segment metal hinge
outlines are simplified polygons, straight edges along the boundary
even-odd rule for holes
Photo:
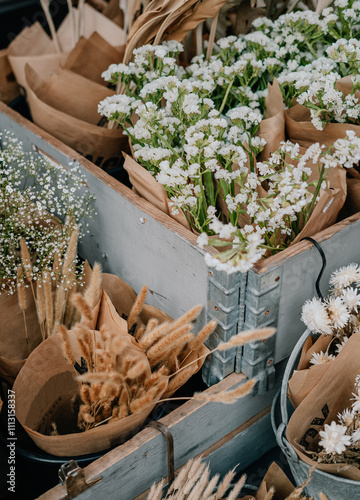
[[[72,499],[77,497],[81,493],[85,491],[93,486],[102,480],[102,477],[96,478],[88,482],[86,482],[84,470],[80,467],[79,467],[77,461],[71,460],[63,464],[59,470],[58,475],[59,475],[60,483],[66,486],[67,494],[64,498],[64,500]]]

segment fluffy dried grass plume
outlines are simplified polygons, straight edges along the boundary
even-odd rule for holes
[[[86,368],[86,372],[81,375],[77,374],[76,378],[80,384],[79,399],[78,426],[80,430],[88,430],[94,427],[118,420],[139,412],[154,405],[168,386],[168,377],[162,369],[152,374],[148,360],[139,349],[129,349],[129,340],[103,328],[100,332],[95,332],[90,324],[92,319],[92,310],[86,299],[80,294],[76,294],[74,301],[75,305],[86,320],[74,326],[69,334],[63,324],[60,328],[65,356],[71,365],[80,364],[80,359],[76,359],[69,335],[76,344]],[[97,296],[91,294],[89,299]],[[95,282],[100,283],[98,277]]]
[[[235,500],[238,496],[245,483],[246,477],[244,474],[235,484],[232,483],[236,474],[234,469],[227,473],[221,482],[219,475],[211,477],[209,466],[200,456],[198,458],[189,460],[180,470],[177,476],[169,488],[166,494],[163,493],[165,484],[165,480],[151,487],[147,500],[181,500],[185,499],[198,500],[217,500],[222,499]]]
[[[89,304],[90,308],[94,309],[96,305],[97,305],[101,298],[102,290],[102,269],[100,264],[96,262],[94,265],[91,276],[89,285],[86,290],[84,296],[84,300]]]

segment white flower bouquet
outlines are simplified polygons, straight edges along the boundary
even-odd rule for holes
[[[353,37],[360,19],[355,2],[354,19],[349,22],[346,8],[340,4],[319,14],[309,11],[301,11],[280,16],[276,21],[261,17],[254,22],[255,31],[246,35],[231,36],[216,41],[212,57],[196,56],[185,69],[176,62],[183,48],[177,41],[168,41],[156,46],[147,45],[134,50],[134,60],[128,64],[111,65],[103,75],[105,80],[118,85],[124,93],[104,100],[99,104],[99,113],[122,126],[131,141],[134,159],[165,189],[170,203],[164,203],[166,213],[181,215],[183,225],[200,234],[199,246],[212,245],[223,250],[213,256],[207,255],[208,264],[229,273],[237,271],[245,272],[261,258],[282,250],[305,235],[302,231],[307,224],[307,236],[334,223],[346,196],[346,173],[332,185],[328,171],[341,165],[351,168],[359,161],[357,139],[355,131],[358,108],[356,93],[357,79],[350,76],[357,69],[356,46]],[[322,124],[336,120],[346,127],[342,134],[331,141],[309,141],[307,151],[285,141],[284,112],[281,95],[289,105],[296,98],[311,110]],[[344,76],[351,79],[352,87],[347,96],[333,86]],[[141,175],[141,169],[128,159],[126,165],[132,182]],[[328,187],[341,190],[336,202],[329,197],[320,198]],[[273,105],[280,81],[280,107]],[[274,127],[264,126],[266,120],[276,117]],[[143,173],[143,184],[150,183],[150,176]],[[330,201],[332,206],[326,217],[323,211]],[[309,221],[311,216],[320,224],[313,227]],[[327,94],[321,85],[335,88]],[[344,51],[348,54],[345,58],[339,55]],[[264,154],[267,143],[271,144]]]

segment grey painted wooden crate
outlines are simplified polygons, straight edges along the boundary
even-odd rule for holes
[[[203,378],[209,386],[216,383],[232,372],[243,373],[249,377],[256,376],[259,380],[257,390],[262,393],[268,390],[273,383],[276,365],[288,356],[304,328],[300,320],[301,307],[306,300],[316,295],[315,282],[322,263],[318,250],[309,241],[302,241],[280,253],[263,261],[246,274],[237,273],[230,275],[210,269],[205,264],[203,252],[196,246],[196,236],[77,153],[4,105],[0,102],[0,131],[9,130],[22,140],[26,149],[36,151],[66,166],[71,161],[78,162],[85,176],[90,190],[95,194],[97,215],[90,227],[90,233],[81,244],[80,253],[92,263],[96,260],[102,264],[104,271],[116,274],[129,283],[138,292],[145,283],[150,291],[147,302],[159,308],[175,318],[196,304],[201,302],[205,307],[196,325],[199,329],[210,316],[218,321],[218,327],[208,344],[210,348],[244,329],[266,326],[277,326],[277,335],[266,342],[258,342],[233,351],[217,352],[206,361],[203,370]],[[313,236],[321,245],[326,256],[327,264],[322,281],[322,292],[326,294],[329,275],[334,269],[351,262],[360,262],[358,247],[360,231],[360,214],[357,214]]]

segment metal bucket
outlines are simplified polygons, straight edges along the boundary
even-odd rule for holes
[[[272,424],[277,442],[286,457],[295,482],[297,486],[301,485],[308,479],[310,466],[300,459],[286,438],[286,431],[289,418],[289,402],[287,396],[288,381],[294,369],[295,364],[299,357],[305,341],[312,332],[307,329],[296,344],[287,363],[281,388],[275,397],[272,406]],[[319,500],[319,492],[323,493],[327,496],[329,500],[351,500],[360,499],[360,481],[356,481],[342,478],[316,469],[313,474],[310,482],[304,491],[308,496],[312,496],[315,500]],[[280,419],[278,416],[279,397],[280,395]]]

